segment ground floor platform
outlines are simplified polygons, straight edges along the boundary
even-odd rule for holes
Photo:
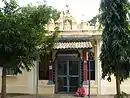
[[[39,98],[88,98],[88,96],[82,97],[76,97],[71,94],[56,94],[52,95],[39,95]],[[19,95],[21,94],[17,95],[19,94],[15,95],[11,94],[13,95],[8,95],[8,98],[22,98],[20,97],[25,98],[36,98],[36,96],[34,95]],[[97,95],[92,95],[91,98],[114,98],[114,95],[101,95],[103,96],[99,95],[101,96]],[[130,96],[128,97],[129,98]]]

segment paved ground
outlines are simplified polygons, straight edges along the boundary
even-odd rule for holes
[[[72,95],[62,94],[59,95],[57,94],[53,95],[42,95],[38,97],[41,98],[83,98],[83,97],[76,97]],[[36,96],[32,95],[8,95],[8,97],[6,98],[36,98]],[[92,96],[89,98],[114,98],[114,96]],[[88,96],[84,97],[85,98],[88,98]],[[128,97],[129,98],[130,98],[130,96]]]

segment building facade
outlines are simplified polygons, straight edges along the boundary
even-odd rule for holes
[[[89,26],[91,25],[87,22],[83,20],[79,23],[77,23],[73,16],[70,14],[69,10],[67,10],[62,12],[58,20],[54,22],[52,19],[46,26],[46,30],[47,29],[51,32],[53,32],[55,27],[59,27],[60,33],[58,37],[57,41],[54,46],[54,49],[50,54],[40,58],[40,62],[36,61],[37,62],[34,62],[36,66],[29,72],[24,71],[23,74],[18,75],[16,76],[11,74],[11,70],[8,70],[7,81],[7,92],[10,93],[24,93],[35,94],[36,92],[36,87],[37,79],[39,79],[38,82],[38,88],[39,94],[45,94],[66,93],[70,93],[75,92],[80,83],[83,83],[87,93],[88,91],[88,83],[89,75],[90,77],[90,93],[94,95],[114,94],[116,93],[115,82],[116,84],[115,79],[113,75],[112,80],[110,83],[105,80],[101,79],[102,70],[101,67],[101,63],[99,59],[100,50],[101,46],[101,38],[102,30],[99,29],[99,24],[98,19],[95,25],[96,26]],[[129,87],[130,89],[128,82],[129,84],[130,79],[128,79],[128,80],[121,84],[121,89],[125,92],[130,94]],[[88,65],[90,64],[90,76],[88,71],[89,67]],[[0,75],[2,75],[2,68],[0,68]],[[0,81],[1,83],[1,79],[0,77]],[[36,77],[39,76],[38,78]]]

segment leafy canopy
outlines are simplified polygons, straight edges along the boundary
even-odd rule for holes
[[[9,0],[8,2],[5,0],[3,0],[3,2],[5,6],[1,8],[0,9],[0,55],[0,65],[5,66],[12,68],[14,68],[18,71],[16,72],[22,72],[21,68],[23,69],[30,70],[30,67],[33,66],[33,61],[37,59],[40,53],[45,54],[47,49],[48,51],[52,49],[54,43],[57,36],[57,29],[56,27],[56,32],[53,33],[52,36],[47,36],[45,35],[49,33],[47,30],[46,31],[44,26],[53,18],[55,20],[58,18],[59,14],[59,12],[55,9],[45,4],[39,4],[38,6],[34,6],[30,5],[23,7],[19,7],[17,2],[15,1],[17,0]]]
[[[126,15],[128,14],[130,9],[130,5],[128,0],[101,0],[100,10],[101,12],[100,21],[103,26],[104,26],[103,31],[102,37],[103,45],[102,43],[100,58],[102,62],[102,69],[103,73],[102,76],[104,79],[107,75],[108,76],[108,80],[112,79],[110,78],[111,74],[118,75],[119,75],[120,79],[120,81],[122,81],[127,78],[129,77],[130,65],[130,33],[128,19]]]

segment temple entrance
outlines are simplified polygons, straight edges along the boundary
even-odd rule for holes
[[[57,79],[56,87],[56,91],[59,92],[75,92],[81,81],[81,69],[80,71],[81,67],[81,63],[80,58],[75,55],[71,54],[62,54],[64,55],[59,55],[57,59],[57,70],[56,81]]]

